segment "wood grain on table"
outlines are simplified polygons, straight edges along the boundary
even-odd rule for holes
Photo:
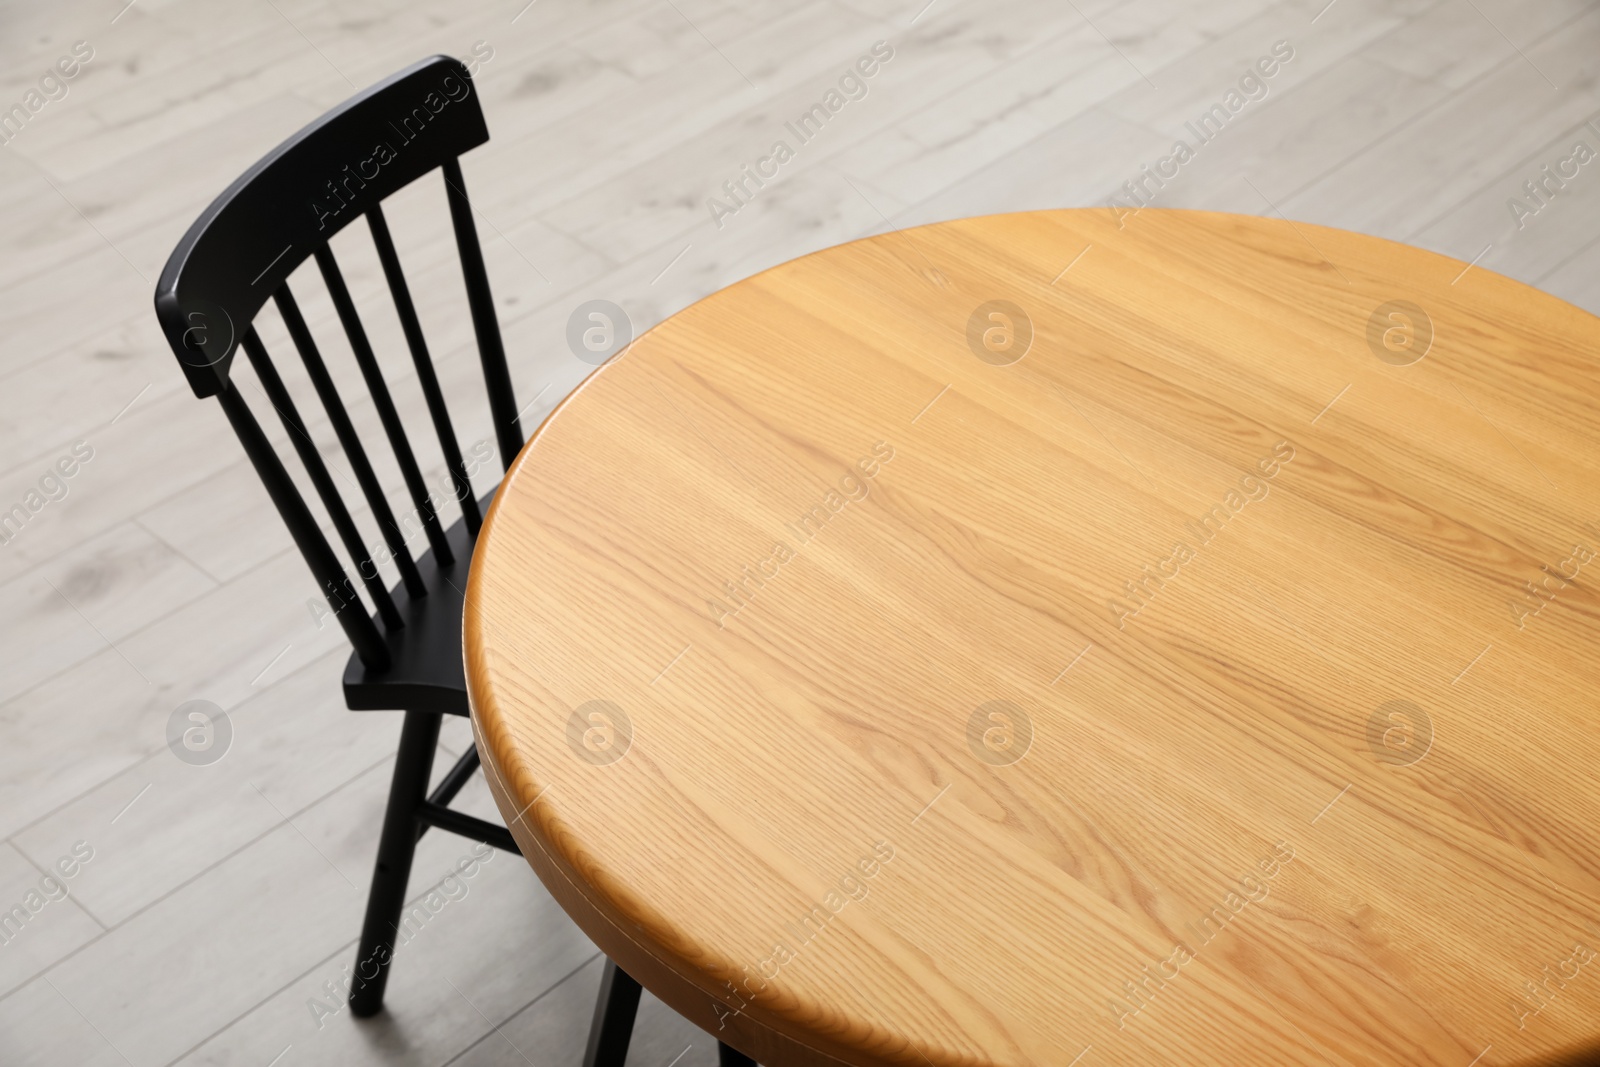
[[[764,1063],[1097,1064],[1510,1064],[1595,1054],[1600,1045],[1598,608],[1587,570],[1600,571],[1600,320],[1526,286],[1436,254],[1300,222],[1152,209],[1119,220],[1102,209],[991,216],[884,234],[799,259],[718,292],[652,329],[566,400],[527,446],[498,497],[471,573],[465,642],[475,726],[500,809],[548,888],[602,948],[667,1002]]]

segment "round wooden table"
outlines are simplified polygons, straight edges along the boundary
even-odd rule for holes
[[[812,254],[733,285],[662,322],[589,379],[530,440],[496,498],[470,574],[464,642],[475,729],[498,805],[539,878],[607,955],[681,1013],[765,1064],[1439,1064],[1579,1063],[1600,1055],[1600,599],[1600,320],[1530,287],[1416,248],[1285,220],[1190,212],[1077,210],[984,217],[891,233]]]

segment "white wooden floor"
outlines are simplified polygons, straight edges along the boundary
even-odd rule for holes
[[[274,144],[357,89],[428,53],[487,56],[477,76],[494,140],[465,159],[520,395],[533,425],[592,368],[566,349],[567,316],[589,298],[619,302],[639,331],[701,296],[768,266],[890,225],[1040,207],[1100,205],[1159,159],[1280,40],[1294,55],[1160,193],[1156,205],[1282,215],[1408,241],[1501,271],[1600,312],[1600,161],[1584,166],[1541,206],[1522,187],[1585,146],[1600,150],[1600,9],[1586,0],[728,0],[439,0],[410,4],[372,0],[6,0],[0,7],[0,110],[21,103],[78,40],[93,57],[8,140],[0,163],[0,512],[22,502],[75,446],[92,454],[0,552],[0,910],[26,905],[58,858],[93,854],[0,948],[0,1064],[577,1064],[600,968],[596,954],[517,858],[499,855],[462,883],[398,958],[385,1017],[356,1024],[334,989],[351,963],[399,724],[396,714],[344,712],[338,683],[347,646],[306,607],[317,591],[215,405],[190,395],[150,312],[153,281],[176,239],[211,198]],[[409,263],[440,263],[418,285],[448,390],[480,396],[455,270],[437,177],[401,194],[389,216]],[[164,743],[170,714],[196,698],[229,710],[234,737],[225,758],[202,767],[177,760]],[[641,1067],[714,1063],[713,1041],[648,1003],[630,1062]],[[894,54],[815,140],[800,146],[785,130],[880,40]],[[777,178],[719,224],[707,202],[781,138],[796,150]],[[411,884],[421,897],[470,852],[467,842],[435,831],[424,840]],[[351,240],[337,244],[358,295],[377,286],[374,259]],[[482,399],[464,409],[463,443],[486,436]],[[331,308],[307,295],[307,315],[325,335]],[[449,757],[469,740],[455,721],[440,746]],[[493,816],[480,782],[469,788],[468,806]],[[1517,220],[1510,200],[1540,209]]]

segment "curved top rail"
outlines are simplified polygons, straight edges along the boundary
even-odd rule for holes
[[[425,59],[359,93],[280,144],[229,186],[194,222],[168,259],[156,287],[155,308],[162,327],[197,397],[213,396],[225,384],[237,345],[262,305],[297,266],[337,232],[375,204],[427,172],[488,140],[487,129],[469,72],[458,60],[441,55]]]

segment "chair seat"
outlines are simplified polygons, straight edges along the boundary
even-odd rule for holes
[[[390,591],[405,625],[396,631],[384,630],[381,620],[374,617],[390,653],[391,665],[383,671],[369,670],[353,652],[347,664],[342,684],[349,710],[403,710],[461,715],[469,715],[462,655],[462,616],[465,591],[475,540],[467,531],[465,521],[459,519],[444,532],[455,559],[451,564],[440,566],[431,548],[415,561],[428,595],[418,599],[411,598],[400,583]],[[494,491],[480,499],[480,511],[486,514]]]

